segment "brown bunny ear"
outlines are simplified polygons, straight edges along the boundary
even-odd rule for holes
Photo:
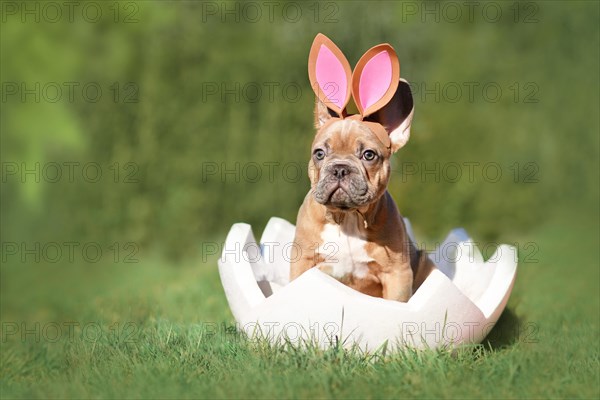
[[[309,56],[308,65],[309,78],[313,89],[319,101],[339,115],[342,116],[351,94],[351,70],[350,65],[340,49],[328,38],[324,35],[319,33],[315,38],[312,45]]]
[[[393,48],[388,44],[380,44],[368,50],[361,58],[356,65],[352,78],[352,90],[354,99],[360,113],[365,117],[377,111],[387,104],[392,98],[397,89],[400,76],[400,68],[397,56]]]
[[[367,120],[377,122],[385,127],[388,133],[391,144],[391,151],[395,152],[406,144],[410,136],[410,129],[412,120],[414,113],[414,104],[412,94],[408,82],[401,78],[396,90],[391,99],[387,104],[370,116]]]

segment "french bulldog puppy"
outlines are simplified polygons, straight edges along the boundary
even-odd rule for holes
[[[408,141],[413,113],[413,100],[408,83],[400,79],[399,64],[395,51],[389,44],[378,45],[367,51],[357,64],[352,75],[348,61],[336,45],[324,35],[320,34],[314,39],[309,58],[309,76],[316,95],[315,122],[317,130],[312,146],[312,154],[309,164],[311,187],[299,211],[290,274],[291,281],[311,268],[315,267],[362,293],[391,300],[406,302],[429,274],[433,266],[425,253],[417,250],[408,237],[403,220],[387,188],[390,177],[390,157]],[[349,115],[346,109],[352,93],[359,114]]]

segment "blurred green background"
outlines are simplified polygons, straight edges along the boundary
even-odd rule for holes
[[[251,395],[335,397],[369,393],[372,373],[390,397],[397,397],[398,375],[406,374],[404,396],[438,396],[451,388],[454,398],[493,389],[497,396],[590,397],[598,396],[599,228],[600,37],[598,1],[511,2],[366,2],[221,2],[173,1],[75,2],[1,1],[1,221],[2,263],[0,279],[2,338],[0,382],[7,397],[123,397],[193,395],[216,397],[246,396],[256,380],[268,382]],[[307,78],[307,57],[312,40],[319,31],[329,36],[344,51],[352,66],[370,46],[389,41],[399,54],[402,76],[412,84],[416,108],[410,142],[394,156],[390,189],[403,215],[409,218],[423,243],[431,247],[453,227],[463,226],[488,254],[498,241],[517,245],[520,254],[518,278],[508,308],[488,341],[495,352],[456,359],[417,358],[373,370],[370,363],[351,366],[340,376],[328,357],[307,358],[318,365],[290,384],[289,375],[298,369],[295,357],[258,354],[225,340],[210,342],[193,324],[232,322],[216,271],[218,247],[234,222],[251,222],[258,237],[271,215],[293,221],[309,185],[306,169],[313,133],[313,94]],[[104,342],[63,338],[57,343],[23,337],[23,325],[96,321],[109,336]],[[112,338],[115,324],[134,323],[140,340],[134,346]],[[533,323],[540,336],[528,343],[518,329]],[[273,356],[281,369],[259,374]],[[238,371],[237,384],[223,388],[232,371]],[[449,383],[433,387],[422,376]],[[15,326],[22,330],[14,335],[4,329]]]
[[[103,4],[88,8],[84,2],[73,9],[71,22],[66,8],[56,23],[54,8],[35,2],[4,2],[2,35],[2,241],[84,241],[136,243],[144,253],[156,250],[174,257],[198,257],[203,242],[221,240],[232,223],[245,220],[260,229],[273,214],[292,221],[309,186],[306,169],[311,139],[313,94],[307,80],[307,54],[316,32],[326,33],[342,48],[352,65],[372,45],[387,41],[395,47],[401,61],[401,75],[413,84],[416,110],[410,143],[396,155],[391,190],[403,214],[412,219],[417,231],[439,240],[449,229],[460,224],[481,240],[509,240],[516,234],[527,232],[555,214],[592,213],[597,219],[598,191],[598,5],[591,2],[498,3],[468,7],[434,2],[370,2],[278,3],[268,8],[260,3],[150,2]],[[56,162],[63,175],[56,180]],[[100,170],[99,182],[90,182]],[[40,171],[24,175],[25,169]]]

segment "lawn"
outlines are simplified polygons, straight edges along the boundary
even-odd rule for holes
[[[252,343],[237,334],[220,285],[214,256],[207,263],[193,262],[176,265],[140,255],[140,263],[54,264],[3,264],[1,272],[2,310],[1,398],[259,398],[328,398],[353,397],[382,398],[420,397],[473,398],[596,398],[600,397],[599,352],[599,296],[598,229],[596,217],[581,221],[553,220],[525,237],[516,238],[520,243],[535,242],[540,250],[525,262],[521,259],[516,284],[507,308],[497,325],[482,345],[456,351],[408,351],[391,354],[366,354],[334,348],[324,351],[312,348],[302,350],[291,347],[271,348],[263,343]]]

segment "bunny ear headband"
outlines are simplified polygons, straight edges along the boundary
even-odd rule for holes
[[[413,110],[412,96],[406,81],[400,80],[400,70],[399,63],[395,50],[388,44],[382,44],[372,47],[361,57],[352,74],[349,62],[338,47],[326,36],[319,33],[314,39],[309,55],[308,68],[311,85],[318,99],[337,116],[332,118],[343,119],[347,118],[363,121],[386,146],[396,150],[404,145],[408,139]],[[346,110],[351,94],[360,114],[348,116]],[[387,106],[393,106],[388,110],[382,110]],[[373,115],[380,110],[384,112]],[[374,117],[365,120],[369,115]]]

